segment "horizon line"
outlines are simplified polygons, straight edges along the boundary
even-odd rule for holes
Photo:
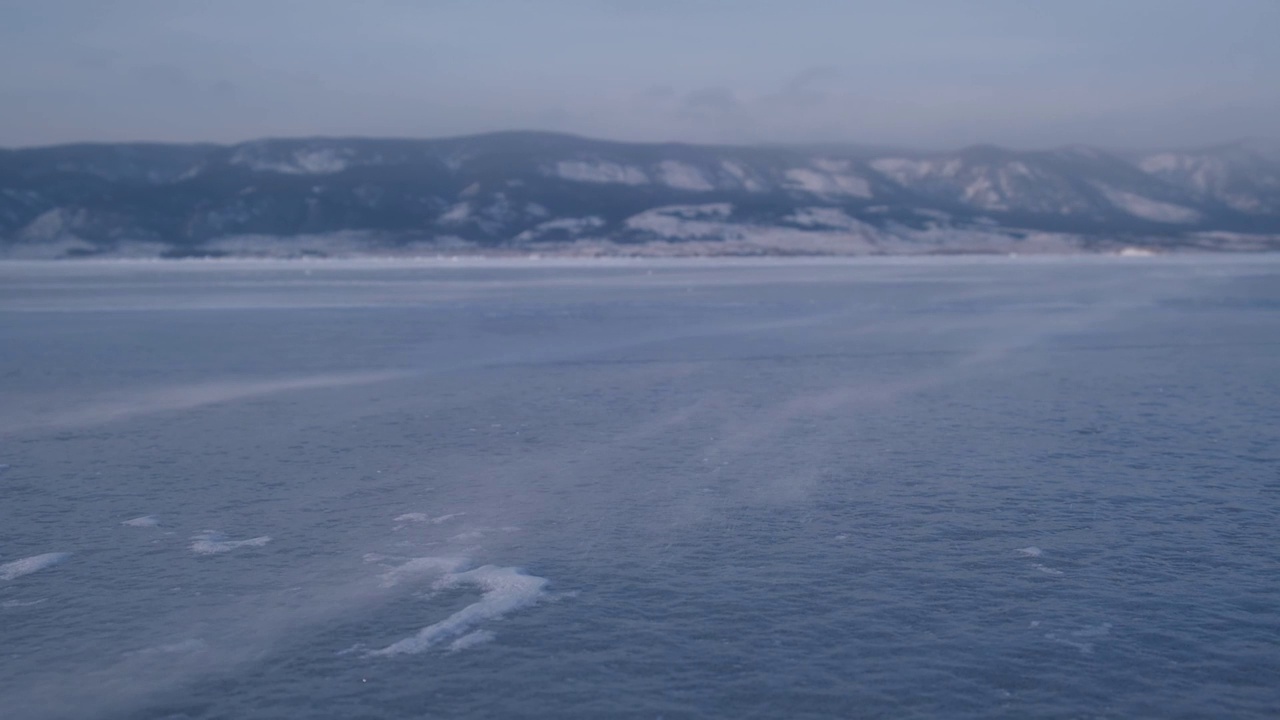
[[[989,141],[976,142],[944,149],[895,143],[870,143],[842,140],[799,142],[696,142],[677,140],[643,141],[613,139],[563,131],[528,129],[509,129],[431,136],[319,134],[315,135],[269,135],[238,141],[89,140],[27,145],[0,145],[0,152],[19,152],[84,147],[126,146],[231,148],[273,142],[395,142],[421,143],[452,142],[506,136],[541,136],[611,145],[638,147],[676,146],[758,150],[762,149],[813,150],[825,148],[849,151],[906,153],[926,155],[952,154],[985,149],[993,149],[1024,153],[1039,153],[1078,149],[1094,150],[1115,154],[1183,151],[1188,152],[1202,152],[1256,144],[1273,145],[1280,151],[1280,138],[1244,137],[1195,145],[1136,147],[1122,147],[1075,142],[1031,148],[1016,148]]]

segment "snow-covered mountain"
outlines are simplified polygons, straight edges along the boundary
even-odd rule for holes
[[[262,140],[232,146],[99,144],[0,151],[0,256],[58,257],[84,255],[198,256],[202,255],[517,252],[664,254],[745,254],[979,252],[1107,250],[1123,247],[1238,249],[1280,249],[1280,155],[1249,144],[1128,156],[1082,147],[1030,152],[981,145],[943,154],[832,147],[803,148],[614,143],[546,133],[500,133],[439,140],[327,139]]]

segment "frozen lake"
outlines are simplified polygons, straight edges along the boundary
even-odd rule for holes
[[[0,712],[7,718],[211,718],[1276,717],[1280,704],[1280,256],[1236,257],[779,261],[432,261],[0,263]]]

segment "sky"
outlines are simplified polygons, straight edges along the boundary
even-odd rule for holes
[[[618,140],[732,143],[853,143],[947,149],[982,142],[1024,149],[1082,143],[1112,148],[1185,147],[1280,135],[1280,0],[480,0],[0,0],[0,146],[15,147],[85,141],[233,142],[264,137],[303,136],[439,137],[502,130],[550,130]]]

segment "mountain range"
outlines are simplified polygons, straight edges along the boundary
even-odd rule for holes
[[[1280,249],[1280,148],[1245,142],[1193,150],[1123,153],[1078,146],[1030,152],[985,145],[945,153],[836,146],[808,147],[619,143],[550,133],[510,132],[434,140],[308,138],[262,140],[232,145],[88,144],[0,150],[0,257],[83,257],[322,256],[410,254],[733,255],[1093,252]]]

